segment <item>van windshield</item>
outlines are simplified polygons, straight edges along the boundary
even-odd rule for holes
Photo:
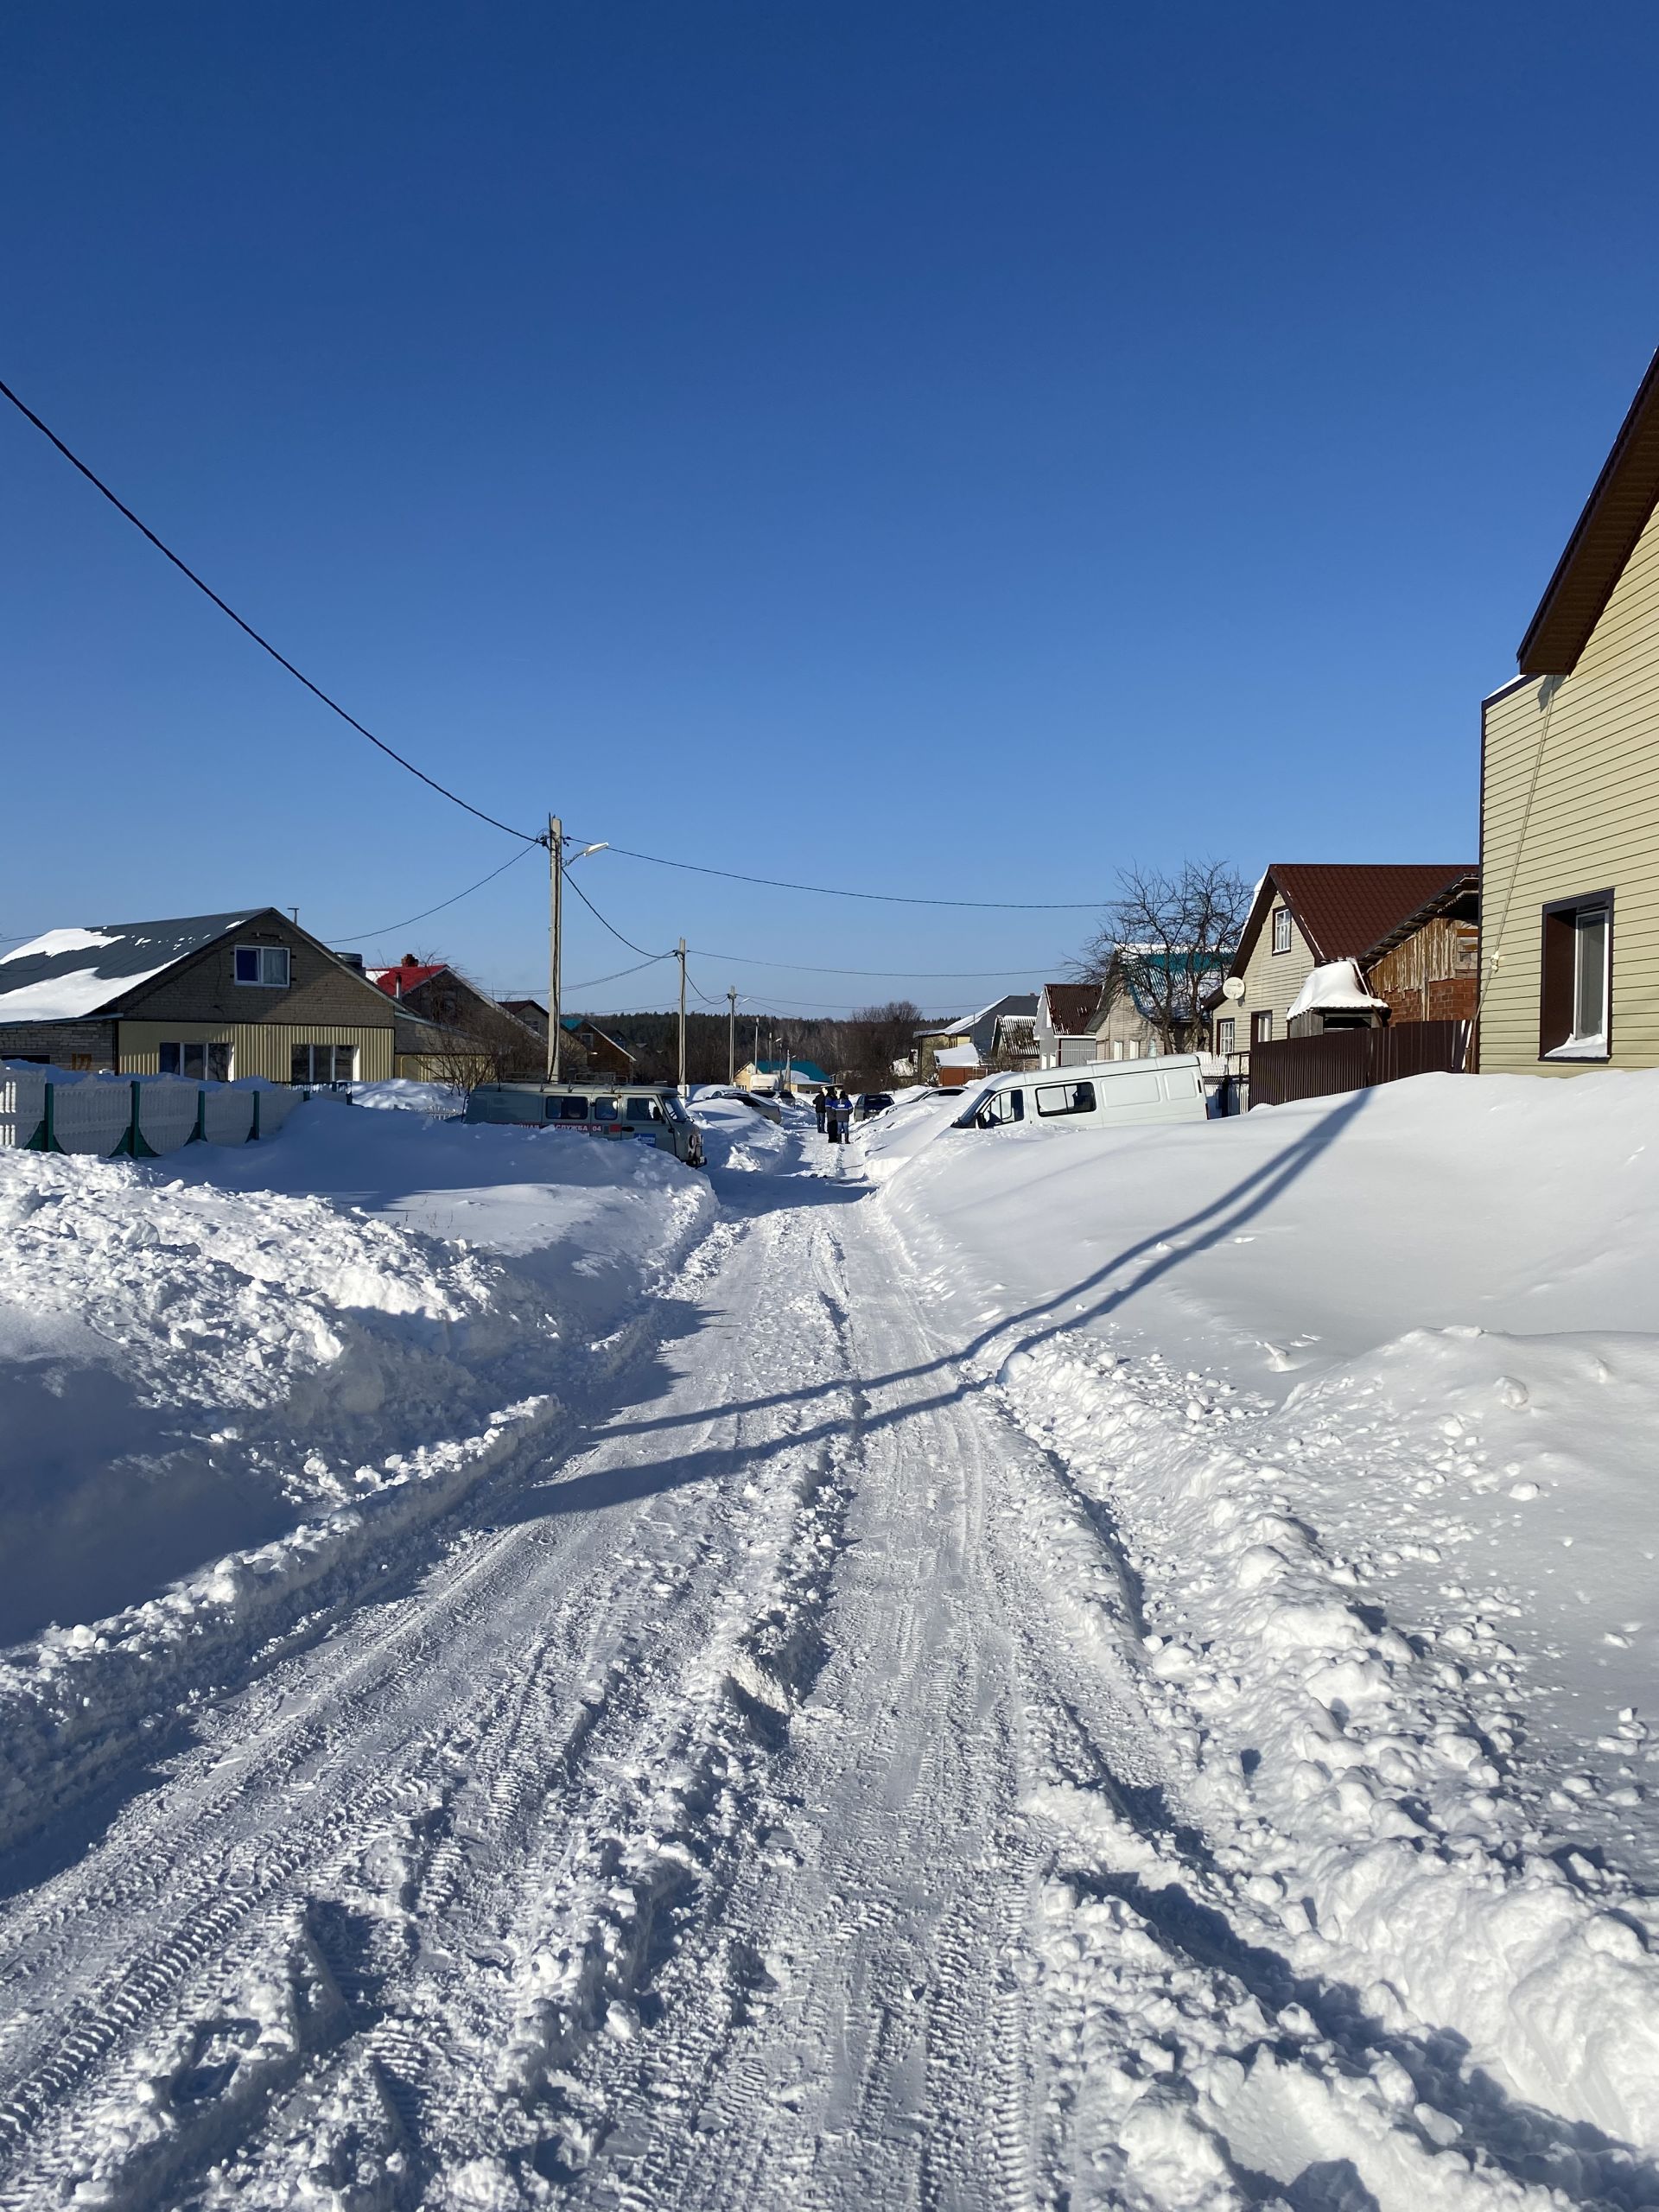
[[[952,1126],[958,1128],[988,1128],[1019,1122],[1024,1119],[1024,1093],[1020,1088],[1001,1090],[988,1089],[980,1094]]]

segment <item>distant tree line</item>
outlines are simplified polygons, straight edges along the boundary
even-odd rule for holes
[[[863,1090],[891,1086],[893,1062],[911,1052],[914,1032],[925,1020],[921,1010],[908,1001],[859,1008],[842,1020],[740,1012],[736,1034],[736,1062],[741,1068],[757,1057],[812,1062],[836,1081]],[[594,1014],[587,1017],[633,1055],[637,1080],[674,1081],[677,1075],[677,1016],[672,1013]],[[723,1083],[728,1076],[728,1022],[726,1015],[690,1011],[687,1017],[687,1079],[693,1084]]]

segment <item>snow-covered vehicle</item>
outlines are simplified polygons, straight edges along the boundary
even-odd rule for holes
[[[537,1125],[613,1138],[643,1137],[694,1168],[704,1166],[702,1133],[672,1085],[596,1084],[591,1081],[566,1083],[509,1082],[478,1086],[469,1096],[464,1117],[467,1122]]]
[[[1100,1061],[1036,1072],[1014,1072],[996,1077],[978,1091],[951,1128],[985,1129],[1033,1122],[1077,1128],[1111,1128],[1142,1123],[1202,1121],[1209,1115],[1199,1056],[1186,1054],[1123,1061]]]

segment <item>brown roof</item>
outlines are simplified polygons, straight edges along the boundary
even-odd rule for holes
[[[1572,672],[1659,499],[1659,354],[1649,365],[1516,655],[1520,671],[1528,677]]]
[[[1431,920],[1465,900],[1473,899],[1478,905],[1480,877],[1478,869],[1472,869],[1448,882],[1420,907],[1409,913],[1368,949],[1367,962],[1379,959]]]
[[[1289,908],[1319,963],[1348,957],[1364,962],[1381,941],[1451,884],[1476,873],[1472,862],[1450,864],[1273,864],[1264,875],[1230,972],[1238,973],[1244,968],[1271,906],[1281,898]]]
[[[1051,1020],[1058,1034],[1080,1035],[1087,1033],[1087,1027],[1099,1007],[1101,990],[1097,984],[1075,983],[1049,983],[1044,986]]]

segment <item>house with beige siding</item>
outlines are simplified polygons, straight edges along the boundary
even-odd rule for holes
[[[1482,718],[1482,907],[1478,1064],[1481,1071],[1567,1075],[1597,1065],[1633,1068],[1659,1065],[1659,357],[1655,357],[1518,649],[1519,676],[1484,702]]]
[[[311,1085],[385,1079],[394,1073],[395,1055],[437,1033],[395,1004],[356,968],[318,942],[277,908],[223,914],[53,930],[0,957],[0,1058],[52,1063],[75,1071],[172,1075],[216,1082],[251,1077]]]
[[[1261,878],[1223,989],[1210,998],[1212,1045],[1235,1073],[1248,1074],[1250,1047],[1290,1036],[1292,1014],[1314,969],[1351,960],[1363,977],[1408,938],[1441,919],[1441,903],[1471,895],[1477,871],[1468,863],[1343,864],[1274,863]]]

